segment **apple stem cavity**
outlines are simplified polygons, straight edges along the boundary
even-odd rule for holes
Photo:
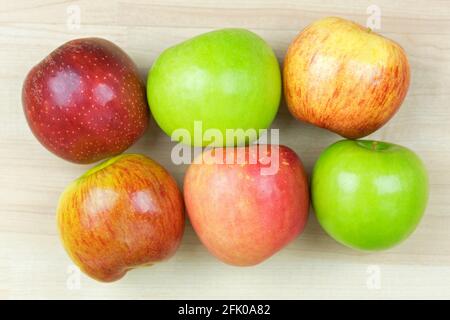
[[[86,178],[100,171],[114,163],[118,161],[120,159],[129,156],[129,154],[123,154],[111,158],[101,162],[95,166],[84,173],[81,177],[82,178]]]
[[[360,146],[366,149],[368,149],[374,151],[380,151],[388,149],[390,145],[387,143],[381,141],[365,140],[360,140],[356,143]]]

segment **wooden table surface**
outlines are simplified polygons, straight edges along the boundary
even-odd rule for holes
[[[25,121],[21,103],[21,86],[27,71],[57,46],[70,39],[88,36],[104,37],[116,43],[129,53],[139,66],[143,79],[156,56],[169,46],[200,33],[223,27],[245,27],[262,36],[274,49],[281,63],[289,43],[300,30],[314,20],[331,15],[340,16],[365,24],[373,8],[370,1],[255,0],[247,1],[166,0],[80,1],[37,0],[27,1],[1,1],[0,6],[0,254],[0,298],[266,298],[270,299],[331,298],[450,298],[450,2],[434,0],[420,1],[375,1],[381,12],[381,33],[399,42],[408,53],[412,69],[412,81],[408,95],[401,109],[391,121],[371,137],[404,145],[416,151],[428,166],[430,181],[430,200],[424,217],[416,232],[405,242],[390,251],[370,254],[356,252],[339,245],[323,232],[312,214],[305,232],[294,242],[266,262],[256,267],[238,268],[225,265],[212,257],[201,244],[188,224],[179,252],[170,260],[149,268],[142,268],[131,272],[119,282],[108,284],[98,283],[79,273],[63,250],[56,231],[55,210],[59,195],[66,185],[89,167],[65,162],[45,150],[32,135]],[[310,171],[321,150],[340,138],[335,134],[298,122],[291,117],[283,103],[273,127],[280,128],[281,143],[288,145],[299,154]],[[129,151],[147,154],[167,167],[181,185],[186,166],[176,166],[170,161],[171,142],[153,122],[151,128]]]

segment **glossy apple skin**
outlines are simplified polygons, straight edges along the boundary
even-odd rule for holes
[[[353,139],[363,137],[373,132],[382,126],[397,112],[407,93],[410,81],[410,69],[407,57],[404,51],[398,44],[348,20],[333,17],[320,20],[312,24],[302,31],[290,45],[285,58],[283,70],[284,92],[288,107],[291,113],[298,119],[332,131],[344,137]]]
[[[183,234],[185,221],[183,199],[175,181],[163,167],[145,156],[136,154],[126,154],[117,156],[95,167],[68,186],[61,196],[57,211],[59,232],[65,248],[72,259],[85,273],[96,280],[108,282],[120,279],[128,270],[143,265],[149,265],[168,258],[174,254],[180,243]]]
[[[144,86],[139,76],[137,68],[127,54],[114,44],[106,40],[97,38],[85,38],[70,41],[59,47],[33,68],[28,74],[23,85],[22,98],[24,112],[29,125],[34,135],[48,150],[65,159],[77,163],[91,163],[121,153],[133,144],[146,130],[149,120],[149,115]]]
[[[194,121],[201,121],[203,130],[218,129],[225,138],[225,129],[264,129],[270,126],[277,112],[281,94],[281,72],[274,52],[266,42],[254,33],[243,29],[223,29],[200,35],[167,49],[157,58],[148,75],[147,88],[147,96],[152,114],[159,126],[170,136],[177,129],[186,129],[194,138]],[[215,146],[224,146],[226,141],[221,142],[202,139],[196,145],[207,145],[213,142]],[[228,141],[226,145],[234,145],[234,141]],[[191,138],[190,144],[195,144],[195,140]]]
[[[247,160],[251,154],[256,161],[248,160],[243,164],[222,164],[213,162],[215,151],[208,151],[204,153],[205,164],[193,164],[189,167],[184,180],[184,194],[187,212],[193,227],[200,239],[213,255],[224,262],[232,265],[241,266],[255,265],[270,257],[298,236],[303,230],[308,219],[309,195],[307,177],[300,159],[292,150],[284,146],[268,146],[267,151],[258,156],[255,152],[257,146],[244,147]],[[262,163],[275,152],[279,152],[279,168],[274,175],[261,175]],[[221,149],[225,157],[233,152],[233,148]]]
[[[416,154],[407,148],[397,145],[384,142],[376,142],[368,140],[344,140],[336,143],[327,148],[320,156],[313,170],[311,191],[313,206],[319,223],[330,236],[339,242],[352,248],[363,250],[380,250],[392,247],[408,237],[415,229],[421,219],[425,209],[428,196],[428,182],[426,170],[422,162]]]

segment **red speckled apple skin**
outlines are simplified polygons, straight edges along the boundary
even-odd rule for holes
[[[84,38],[68,42],[56,49],[30,71],[25,80],[22,93],[23,109],[29,125],[34,135],[48,150],[65,159],[77,163],[91,163],[121,153],[133,144],[146,130],[149,120],[149,112],[143,84],[140,79],[137,67],[124,51],[114,44],[106,40],[97,38]]]

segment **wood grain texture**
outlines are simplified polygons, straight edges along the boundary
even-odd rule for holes
[[[0,153],[0,298],[287,298],[450,298],[450,110],[448,105],[450,97],[450,2],[434,0],[422,1],[348,1],[262,0],[240,1],[172,0],[74,1],[42,0],[12,1],[0,0]],[[112,284],[100,284],[82,275],[78,288],[71,262],[63,250],[56,231],[55,209],[59,195],[65,186],[89,167],[65,162],[46,151],[33,136],[27,126],[21,107],[21,86],[27,71],[57,46],[70,39],[87,36],[100,36],[113,41],[127,51],[139,66],[143,78],[157,55],[165,48],[190,37],[213,29],[225,27],[245,27],[257,33],[269,42],[281,62],[289,43],[302,28],[316,19],[335,14],[365,24],[367,17],[366,9],[371,3],[381,7],[381,33],[399,42],[408,53],[412,70],[412,81],[408,95],[398,114],[371,137],[404,145],[416,151],[426,163],[430,178],[430,200],[425,216],[416,232],[403,244],[386,252],[371,254],[359,253],[338,245],[323,232],[312,214],[305,233],[285,249],[263,264],[248,269],[226,266],[209,255],[189,226],[180,249],[173,259],[150,268],[142,268],[129,273],[123,280]],[[283,103],[273,127],[280,128],[281,142],[294,149],[302,158],[309,172],[322,149],[340,138],[336,134],[295,121]],[[186,166],[175,166],[170,159],[172,143],[153,122],[149,131],[130,151],[143,153],[163,164],[176,178],[180,186]],[[81,10],[81,28],[73,30],[67,27],[68,8],[76,4]],[[371,285],[371,277],[379,271],[379,287]]]

